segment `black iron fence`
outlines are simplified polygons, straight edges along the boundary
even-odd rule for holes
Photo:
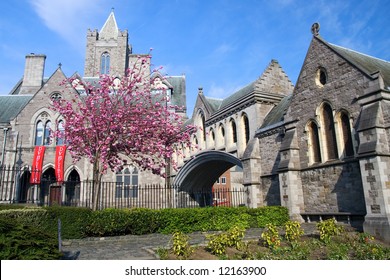
[[[247,201],[247,189],[244,187],[233,188],[221,187],[210,189],[210,191],[194,192],[181,191],[180,189],[174,186],[157,185],[126,185],[122,182],[101,182],[100,191],[98,198],[97,209],[112,208],[149,208],[153,209],[172,208],[185,208],[211,206],[222,206],[233,207],[246,205]],[[38,185],[30,183],[32,171],[28,169],[20,169],[12,167],[0,167],[0,203],[22,203],[38,205],[55,205],[85,207],[92,208],[94,195],[95,184],[91,181],[82,181],[78,180],[61,182],[57,182],[54,178],[46,177],[42,177]]]

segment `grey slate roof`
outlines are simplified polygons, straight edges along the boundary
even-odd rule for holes
[[[21,78],[12,89],[9,94],[12,95],[18,95],[20,91],[22,85],[23,79],[24,78]]]
[[[337,53],[352,64],[354,65],[366,74],[371,75],[376,72],[380,71],[381,74],[384,80],[385,85],[386,89],[390,90],[390,62],[364,54],[342,47],[326,42],[322,38],[318,36],[317,38],[319,39],[327,45]]]
[[[221,105],[220,105],[219,109],[222,109],[233,103],[241,98],[254,92],[255,88],[256,81],[253,82],[234,93],[222,101]]]
[[[265,118],[261,127],[261,128],[265,128],[266,127],[271,126],[284,120],[284,116],[291,102],[292,98],[292,94],[290,94],[282,99],[277,106],[276,106],[269,112]]]
[[[34,95],[9,95],[5,96],[0,96],[0,123],[8,123],[18,115],[19,113],[31,99]]]
[[[212,110],[212,113],[216,111],[220,108],[223,101],[223,99],[214,98],[205,96],[205,98],[207,102]]]
[[[165,79],[172,85],[173,89],[173,93],[171,97],[171,103],[178,106],[182,107],[186,107],[186,103],[185,84],[185,76],[169,76]]]

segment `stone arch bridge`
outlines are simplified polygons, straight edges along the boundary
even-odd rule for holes
[[[199,153],[186,163],[179,171],[173,181],[174,185],[181,190],[186,191],[204,191],[209,190],[219,177],[227,170],[235,166],[242,168],[243,166],[240,159],[229,153],[212,150],[207,150]]]

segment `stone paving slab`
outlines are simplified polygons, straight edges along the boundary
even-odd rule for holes
[[[89,238],[81,239],[63,240],[62,245],[62,250],[64,253],[64,259],[69,260],[156,260],[160,258],[153,252],[159,248],[170,248],[172,235],[156,234],[150,234],[138,236],[134,235],[117,236],[113,237]],[[216,232],[197,232],[189,234],[189,243],[192,245],[205,245],[207,241],[206,236]],[[255,240],[259,239],[262,231],[260,228],[252,228],[247,230],[246,231],[244,240]],[[301,225],[307,235],[315,231],[315,224],[306,223]]]

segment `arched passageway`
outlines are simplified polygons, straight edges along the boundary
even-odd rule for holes
[[[242,168],[242,164],[240,160],[234,156],[228,153],[219,151],[204,151],[195,156],[182,167],[173,181],[175,187],[182,191],[191,192],[201,192],[210,191],[213,185],[220,176],[227,170],[236,165]]]

